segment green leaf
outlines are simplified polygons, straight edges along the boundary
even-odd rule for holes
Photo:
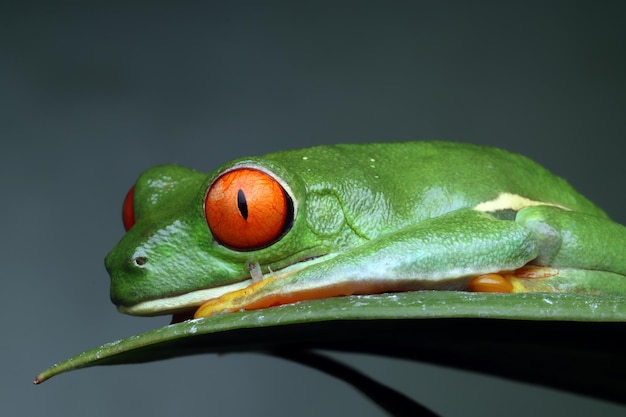
[[[626,297],[571,294],[495,294],[437,291],[423,291],[376,295],[343,297],[315,300],[261,310],[221,314],[171,325],[94,348],[57,364],[37,376],[35,383],[40,383],[60,373],[90,366],[145,362],[192,354],[247,351],[274,352],[290,352],[317,349],[371,353],[437,363],[506,377],[567,390],[616,402],[626,404]]]

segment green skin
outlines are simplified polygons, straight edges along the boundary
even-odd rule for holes
[[[560,178],[525,157],[495,148],[444,142],[407,142],[324,146],[233,160],[208,175],[176,165],[159,166],[142,173],[135,186],[134,202],[136,222],[105,260],[111,279],[111,299],[122,312],[138,315],[156,315],[192,311],[205,302],[249,287],[253,294],[217,307],[213,311],[243,309],[260,296],[305,293],[313,289],[341,287],[345,294],[354,293],[432,289],[447,290],[466,290],[471,277],[501,271],[513,271],[528,264],[552,267],[550,277],[516,279],[515,292],[626,293],[626,228],[610,220],[606,214]],[[287,231],[270,245],[257,250],[239,251],[220,244],[213,236],[205,219],[204,202],[208,188],[220,174],[235,167],[252,167],[270,174],[281,184],[292,201],[294,218]],[[254,287],[250,272],[258,264],[268,285]]]

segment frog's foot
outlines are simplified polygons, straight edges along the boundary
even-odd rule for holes
[[[553,277],[559,275],[559,270],[549,267],[530,265],[527,265],[514,271],[507,271],[480,275],[471,279],[468,285],[468,290],[474,292],[491,292],[506,293],[543,291],[550,291],[545,281],[540,280]]]
[[[193,318],[207,317],[218,312],[231,312],[243,309],[254,309],[255,301],[259,308],[268,307],[274,304],[268,300],[263,305],[259,305],[259,296],[255,294],[260,292],[269,284],[276,280],[274,277],[269,277],[263,280],[258,281],[242,289],[227,293],[217,298],[211,299],[203,303],[195,313]]]
[[[361,288],[356,288],[351,284],[341,284],[296,291],[283,291],[277,290],[277,282],[280,278],[275,276],[271,276],[242,289],[225,294],[220,297],[206,301],[194,314],[194,318],[206,317],[219,312],[228,312],[259,309],[297,302],[305,300],[317,299],[348,295],[354,294],[364,290]]]

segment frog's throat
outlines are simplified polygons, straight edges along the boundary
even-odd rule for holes
[[[166,298],[156,299],[144,301],[130,306],[121,305],[117,306],[118,311],[125,314],[140,316],[153,316],[174,313],[198,307],[208,300],[219,297],[229,292],[236,291],[251,285],[252,279],[242,281],[227,285],[199,290]]]

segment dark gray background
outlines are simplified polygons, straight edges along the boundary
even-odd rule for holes
[[[0,413],[7,416],[159,416],[178,415],[257,416],[382,415],[381,411],[341,382],[293,364],[253,354],[209,355],[142,365],[94,368],[63,375],[35,388],[29,384],[35,374],[52,363],[99,344],[164,325],[168,318],[135,318],[118,314],[108,300],[108,278],[101,260],[123,234],[120,213],[123,196],[141,171],[155,164],[174,162],[209,171],[233,157],[326,143],[427,139],[444,139],[494,145],[524,153],[563,176],[624,224],[623,145],[626,132],[626,8],[623,2],[458,2],[273,2],[141,3],[134,5],[77,6],[61,2],[0,7],[0,175],[4,192],[0,209],[2,255]],[[623,416],[626,408],[555,391],[427,365],[355,355],[341,357],[420,400],[445,416]]]

